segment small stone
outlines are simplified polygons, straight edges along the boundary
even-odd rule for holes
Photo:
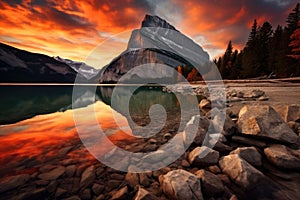
[[[88,187],[87,189],[84,189],[81,195],[81,199],[83,200],[87,200],[91,199],[92,195],[91,197],[91,191]]]
[[[70,165],[66,167],[66,175],[69,177],[75,176],[74,175],[76,171],[76,166],[74,165]]]
[[[219,177],[213,174],[212,173],[202,169],[202,170],[197,171],[196,174],[201,180],[202,191],[205,195],[210,197],[219,196],[224,193],[224,186],[222,182]]]
[[[105,185],[105,190],[107,191],[111,191],[116,188],[120,186],[122,183],[122,181],[116,180],[109,180]]]
[[[61,166],[58,167],[53,169],[49,172],[46,172],[39,175],[38,178],[45,180],[55,180],[57,179],[65,173],[65,167]]]
[[[42,173],[48,172],[57,167],[56,165],[48,164],[44,165],[43,166],[39,168],[39,171]]]
[[[81,200],[79,196],[75,195],[64,199],[65,200]]]
[[[94,185],[93,183],[92,190],[96,195],[97,195],[101,194],[104,190],[104,186],[96,183]]]
[[[66,190],[61,188],[57,188],[55,195],[55,197],[59,197],[66,193],[68,191]]]
[[[147,187],[150,185],[150,181],[147,175],[145,174],[147,173],[139,173],[139,182],[142,186]]]
[[[257,99],[259,101],[265,101],[269,100],[269,97],[266,96],[262,96]]]
[[[98,200],[104,200],[105,198],[106,197],[102,194],[101,194],[95,199]]]
[[[0,193],[5,192],[9,190],[11,190],[25,184],[30,179],[30,175],[26,174],[20,174],[22,175],[12,176],[11,176],[7,178],[2,179],[0,182]]]
[[[139,177],[137,173],[132,173],[128,172],[125,177],[126,182],[132,187],[134,188],[135,186],[139,184]]]
[[[181,166],[186,167],[190,167],[190,165],[188,161],[186,160],[182,160],[181,162]]]
[[[115,195],[114,193],[111,199],[112,200],[127,200],[128,198],[128,187],[126,186],[124,187],[119,190],[115,191]]]
[[[51,193],[55,192],[55,191],[57,187],[57,182],[58,181],[54,180],[52,181],[51,181],[49,185],[46,187],[48,188],[46,188],[49,193]]]
[[[35,181],[36,185],[40,186],[44,186],[49,184],[49,181],[45,180],[39,180]]]
[[[150,193],[146,190],[140,187],[139,187],[135,197],[134,196],[134,200],[158,200],[158,198],[152,194]]]
[[[205,109],[210,109],[211,107],[211,102],[210,101],[206,99],[202,99],[199,104],[199,108],[203,109],[207,108]]]
[[[110,175],[111,180],[112,179],[119,180],[124,180],[125,176],[121,174],[114,173]]]
[[[95,168],[93,165],[89,167],[82,173],[80,184],[80,188],[85,188],[92,184],[94,182],[95,178]]]
[[[214,174],[218,174],[222,172],[221,171],[220,168],[216,165],[212,166],[210,166],[209,165],[208,170]]]

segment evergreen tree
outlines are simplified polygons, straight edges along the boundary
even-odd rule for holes
[[[256,41],[257,29],[257,22],[255,18],[254,20],[251,31],[249,35],[247,44],[245,45],[248,47],[252,46],[255,42]]]
[[[300,5],[298,2],[295,8],[294,8],[290,14],[289,14],[286,23],[287,21],[287,26],[286,28],[290,35],[291,34],[297,29],[298,22],[300,19]]]
[[[225,53],[222,59],[220,70],[220,72],[222,76],[223,80],[224,79],[228,78],[230,74],[231,62],[231,57],[233,49],[232,44],[232,43],[230,40],[229,42],[226,49]]]
[[[261,75],[267,75],[271,73],[271,70],[269,66],[269,57],[270,51],[269,53],[270,40],[273,33],[272,27],[270,23],[268,22],[264,22],[264,24],[259,28],[257,36],[257,46],[256,50],[258,53],[258,63],[257,70],[256,72]]]
[[[254,20],[251,31],[249,35],[247,43],[245,49],[244,47],[243,59],[242,57],[243,66],[243,70],[241,74],[243,78],[248,78],[257,76],[257,72],[256,72],[259,67],[258,52],[259,51],[257,51],[259,47],[257,37],[257,24],[256,20]]]

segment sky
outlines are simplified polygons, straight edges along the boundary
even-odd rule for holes
[[[131,31],[140,27],[145,14],[157,15],[165,19],[181,32],[191,38],[201,46],[209,53],[211,59],[221,55],[225,50],[228,43],[231,39],[234,49],[241,49],[245,45],[254,19],[257,19],[259,26],[265,21],[270,22],[274,29],[280,24],[284,26],[287,16],[296,5],[297,0],[184,0],[67,0],[0,0],[0,42],[8,44],[28,51],[46,54],[50,56],[58,56],[79,61],[84,61],[96,68],[100,68],[107,63],[125,49]],[[90,60],[93,53],[93,59],[98,59],[97,63]],[[99,50],[96,54],[95,48]]]

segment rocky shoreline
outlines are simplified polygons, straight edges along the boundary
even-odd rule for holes
[[[220,127],[219,120],[221,111],[216,108],[210,109],[210,98],[204,98],[199,105],[203,115],[196,117],[199,122],[193,121],[179,134],[183,139],[188,140],[189,127],[197,127],[197,133],[191,145],[181,157],[171,164],[161,169],[152,172],[140,173],[121,172],[108,167],[93,158],[84,147],[78,138],[56,150],[56,154],[50,159],[40,160],[32,158],[23,160],[19,165],[5,168],[6,173],[0,181],[0,199],[65,199],[70,200],[83,199],[93,199],[97,200],[106,199],[133,199],[137,200],[172,199],[296,199],[300,196],[299,188],[300,184],[300,107],[296,105],[252,105],[244,102],[237,110],[236,104],[247,101],[267,101],[268,97],[262,90],[251,91],[245,94],[235,90],[226,91],[228,102],[224,126]],[[130,144],[120,143],[119,146],[131,151],[155,151],[167,140],[174,137],[174,133],[165,131],[158,137]],[[208,138],[208,144],[214,144],[212,149],[201,144]],[[204,94],[203,90],[195,88],[196,92]],[[208,129],[214,130],[205,137]],[[204,157],[200,156],[203,152],[207,152]],[[222,133],[215,135],[218,131]]]

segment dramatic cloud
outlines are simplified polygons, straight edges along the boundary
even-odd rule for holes
[[[223,53],[229,40],[231,39],[235,48],[242,48],[246,41],[254,18],[261,24],[265,21],[269,21],[274,27],[278,24],[284,25],[287,15],[296,4],[298,0],[226,0],[222,1],[212,0],[189,0],[185,1],[177,0],[116,0],[114,1],[104,0],[3,0],[0,3],[0,41],[17,47],[35,52],[44,53],[50,55],[56,55],[77,60],[84,60],[96,46],[100,44],[106,39],[118,33],[131,30],[140,27],[142,19],[146,13],[157,15],[165,19],[196,41],[208,51],[212,58]],[[114,48],[109,55],[109,50],[103,51],[103,58],[109,59],[115,56],[116,49],[121,52],[127,38],[121,38],[119,41],[115,40],[111,40],[111,46]],[[106,48],[110,47],[106,41]]]

